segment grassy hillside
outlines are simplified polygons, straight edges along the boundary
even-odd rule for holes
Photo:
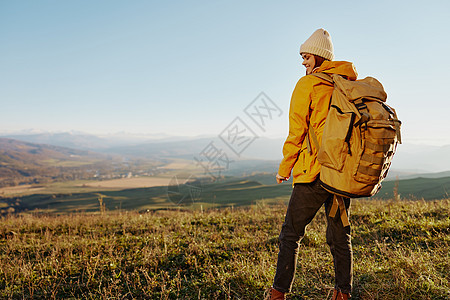
[[[401,197],[408,199],[423,199],[427,200],[436,199],[441,199],[450,197],[450,177],[443,177],[441,178],[419,178],[400,180],[398,182],[398,192]],[[392,199],[394,195],[393,194],[394,188],[396,184],[396,181],[385,181],[380,192],[375,196],[378,198],[388,199]]]
[[[277,251],[277,238],[284,216],[286,206],[267,206],[258,202],[249,208],[200,211],[157,211],[145,214],[125,212],[120,213],[78,214],[61,216],[37,215],[30,214],[10,216],[0,220],[0,298],[7,299],[133,299],[263,299],[264,290],[269,287],[274,276]],[[449,201],[400,201],[396,202],[353,200],[351,217],[354,255],[354,282],[353,299],[449,299],[450,237]],[[307,234],[299,247],[299,262],[291,299],[325,299],[333,290],[333,269],[331,257],[325,241],[325,220],[323,209],[308,227]]]

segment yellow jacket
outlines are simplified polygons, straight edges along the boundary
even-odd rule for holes
[[[313,143],[311,143],[312,153],[307,152],[306,136],[309,124],[311,124],[320,145],[325,121],[328,113],[331,96],[333,89],[333,85],[313,75],[306,75],[298,81],[292,95],[289,114],[289,134],[283,146],[283,158],[278,171],[279,175],[286,177],[290,177],[292,170],[293,183],[306,183],[314,181],[320,171],[320,165],[317,159],[317,154],[318,150]],[[343,61],[325,61],[321,66],[313,71],[314,73],[321,72],[331,74],[339,74],[351,80],[356,80],[357,73],[352,63]]]

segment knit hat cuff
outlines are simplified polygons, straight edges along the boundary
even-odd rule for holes
[[[300,49],[300,53],[307,53],[317,55],[331,61],[334,59],[334,55],[333,52],[330,51],[323,48],[320,48],[309,45],[305,45],[303,44]]]

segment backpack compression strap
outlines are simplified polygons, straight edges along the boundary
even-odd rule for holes
[[[348,216],[346,211],[345,204],[342,197],[343,196],[335,195],[333,197],[333,203],[329,213],[330,218],[331,217],[335,217],[338,207],[340,211],[340,216],[344,227],[349,226],[350,226]]]

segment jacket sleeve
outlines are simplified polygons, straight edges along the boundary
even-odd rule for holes
[[[280,164],[278,174],[284,177],[289,177],[293,167],[297,160],[301,149],[302,144],[307,132],[308,128],[310,113],[310,108],[313,88],[312,83],[308,76],[304,76],[297,83],[291,99],[289,115],[289,134],[283,146],[283,158]]]

